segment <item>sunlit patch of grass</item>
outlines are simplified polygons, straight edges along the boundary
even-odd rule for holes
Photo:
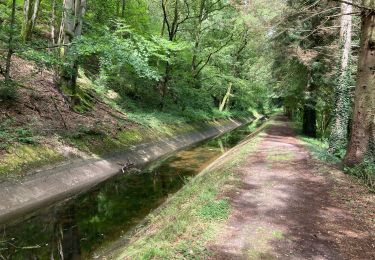
[[[199,216],[206,219],[213,219],[211,220],[220,219],[227,219],[229,215],[230,210],[230,206],[228,201],[226,200],[221,199],[221,200],[212,201],[201,208],[199,212]]]
[[[249,259],[261,259],[268,260],[275,259],[275,256],[270,253],[267,253],[256,250],[249,250],[248,249],[247,254],[249,257]]]
[[[26,171],[40,166],[49,163],[59,162],[63,159],[62,155],[50,148],[43,145],[14,145],[9,151],[9,152],[0,159],[0,178],[15,178],[24,175]]]

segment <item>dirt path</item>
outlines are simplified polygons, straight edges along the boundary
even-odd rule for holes
[[[232,213],[222,233],[209,247],[213,254],[213,259],[375,259],[375,196],[367,191],[364,187],[334,168],[312,158],[304,146],[296,137],[291,127],[285,121],[279,121],[270,126],[262,136],[257,154],[249,156],[245,166],[238,170],[242,177],[242,182],[239,187],[227,194],[232,206]]]

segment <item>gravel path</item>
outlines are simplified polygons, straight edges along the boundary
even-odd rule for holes
[[[280,118],[261,134],[261,139],[257,153],[250,155],[245,165],[237,171],[242,177],[242,183],[227,194],[232,206],[232,213],[223,231],[214,242],[208,246],[213,253],[212,259],[375,259],[375,196],[353,179],[333,167],[312,158],[302,142],[296,138],[294,132],[284,118]]]

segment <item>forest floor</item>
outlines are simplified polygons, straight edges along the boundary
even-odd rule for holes
[[[232,209],[229,219],[221,233],[208,247],[213,255],[212,259],[272,259],[276,258],[287,259],[375,259],[375,196],[349,176],[345,175],[334,167],[326,164],[311,157],[309,152],[298,138],[287,122],[279,121],[268,128],[263,135],[256,152],[248,157],[245,164],[238,169],[238,173],[241,177],[240,185],[226,193]]]
[[[308,145],[296,135],[293,125],[282,116],[270,122],[260,134],[247,140],[224,155],[189,183],[178,193],[169,200],[157,214],[151,213],[146,225],[138,229],[125,244],[107,249],[108,256],[103,259],[231,259],[375,259],[375,194],[357,179],[342,172],[338,166],[320,160],[308,149]]]

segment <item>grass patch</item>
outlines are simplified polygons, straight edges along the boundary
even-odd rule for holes
[[[67,140],[73,146],[84,152],[101,156],[112,154],[129,148],[135,145],[164,138],[195,131],[201,131],[210,124],[194,125],[182,124],[180,125],[171,125],[156,129],[139,125],[130,129],[127,129],[119,132],[114,135],[100,132],[84,128],[77,128],[77,130],[66,134],[62,138]]]
[[[375,191],[375,164],[373,161],[369,160],[365,160],[364,162],[360,164],[353,167],[348,167],[344,168],[345,172],[346,172],[354,176],[363,180],[369,187],[374,193]]]
[[[50,148],[43,145],[28,145],[15,145],[10,149],[9,153],[3,156],[0,160],[0,178],[7,178],[11,177],[13,178],[20,177],[25,174],[26,171],[39,167],[43,165],[61,161],[63,158],[59,153]]]
[[[349,174],[361,180],[373,191],[375,191],[375,164],[372,158],[366,160],[362,163],[353,167],[345,167],[344,172]],[[328,142],[319,140],[318,139],[310,138],[303,136],[298,137],[303,141],[304,141],[312,155],[317,159],[329,163],[341,163],[342,159],[328,152]]]
[[[16,127],[12,124],[15,123],[10,119],[5,120],[5,121],[0,123],[0,150],[6,150],[16,144],[36,144],[39,136],[35,136],[33,132],[29,126],[23,127]]]
[[[218,164],[196,177],[187,183],[184,188],[175,195],[160,209],[154,214],[150,214],[147,219],[147,225],[140,230],[137,234],[132,237],[132,241],[128,244],[114,253],[115,259],[201,259],[209,257],[210,253],[206,248],[206,244],[216,236],[223,226],[230,213],[230,206],[229,202],[221,197],[229,186],[239,180],[238,176],[234,174],[235,167],[241,165],[246,157],[256,148],[256,139],[237,148],[235,152],[231,152],[225,159],[221,159]]]
[[[81,151],[92,154],[98,155],[100,156],[113,153],[128,148],[133,145],[144,142],[153,138],[156,138],[154,134],[146,129],[140,128],[134,128],[121,131],[114,135],[92,131],[85,131],[77,128],[77,131],[70,133],[63,137],[63,138],[68,140],[69,143],[77,148]]]
[[[222,200],[213,201],[203,206],[199,212],[199,216],[205,219],[218,220],[224,220],[228,218],[230,210],[230,205],[228,201],[226,200],[220,199]]]
[[[308,149],[311,153],[316,159],[331,163],[338,163],[342,160],[341,159],[332,154],[328,152],[328,148],[329,146],[327,141],[324,141],[317,139],[304,136],[297,136],[303,141],[304,141]]]

